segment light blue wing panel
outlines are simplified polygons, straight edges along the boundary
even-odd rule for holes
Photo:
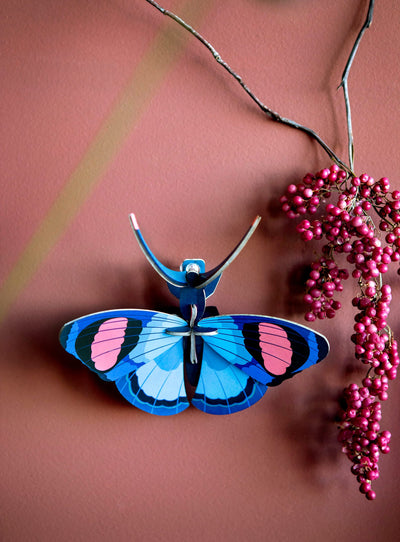
[[[161,415],[169,415],[176,414],[184,410],[190,405],[186,393],[184,381],[183,354],[182,337],[178,337],[178,341],[162,354],[116,381],[117,388],[124,397],[134,406],[152,414]]]
[[[168,398],[172,413],[182,410],[188,406],[184,384],[183,353],[183,337],[169,335],[164,331],[168,328],[185,325],[185,321],[177,316],[153,311],[127,309],[101,312],[86,316],[65,324],[60,333],[60,342],[65,349],[81,361],[104,380],[115,381],[119,390],[128,401],[149,412],[148,405],[136,400],[136,396],[140,393],[140,389],[128,388],[124,378],[135,380],[136,375],[146,388],[144,394],[153,399],[153,404],[157,403],[159,397]],[[167,379],[161,379],[161,374],[170,374]],[[154,375],[144,379],[143,374]],[[160,377],[154,378],[158,372]]]
[[[207,413],[220,415],[229,414],[243,410],[249,407],[261,399],[268,387],[258,382],[229,362],[208,345],[208,341],[209,337],[204,337],[204,343],[201,369],[198,384],[194,395],[192,401],[193,406]]]
[[[253,315],[230,315],[205,318],[198,323],[199,327],[209,327],[218,329],[217,335],[203,337],[204,341],[227,361],[261,383],[270,386],[277,385],[287,378],[320,361],[328,354],[329,345],[325,337],[304,326],[285,320],[269,317]]]

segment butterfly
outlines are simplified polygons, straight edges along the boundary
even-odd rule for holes
[[[114,382],[121,395],[134,406],[146,412],[158,415],[172,415],[183,411],[191,404],[200,410],[212,414],[229,414],[246,409],[261,399],[269,387],[274,386],[322,360],[329,353],[329,344],[324,336],[302,325],[279,318],[245,314],[207,316],[206,299],[213,294],[224,270],[234,260],[250,238],[261,219],[257,217],[241,241],[221,264],[206,273],[204,261],[199,259],[184,260],[179,272],[165,267],[151,252],[140,231],[135,215],[130,214],[131,224],[138,243],[150,263],[160,276],[165,279],[171,292],[179,299],[181,316],[164,312],[136,309],[109,310],[87,315],[65,324],[60,333],[60,341],[65,350],[77,358],[102,379]]]

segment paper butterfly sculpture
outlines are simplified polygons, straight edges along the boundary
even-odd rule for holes
[[[176,414],[188,408],[190,403],[202,411],[213,414],[228,414],[246,409],[263,397],[269,386],[276,386],[286,379],[323,359],[329,351],[329,344],[323,336],[302,325],[277,318],[252,315],[229,315],[203,318],[206,306],[206,299],[213,294],[223,272],[244,247],[260,221],[258,216],[238,245],[220,265],[206,273],[204,260],[184,260],[179,271],[171,270],[158,261],[144,240],[135,217],[132,213],[130,219],[137,241],[152,266],[166,281],[170,290],[179,300],[182,317],[162,312],[136,309],[111,310],[83,316],[64,325],[60,333],[60,341],[63,347],[105,380],[114,381],[120,393],[133,405],[149,413],[160,415]]]

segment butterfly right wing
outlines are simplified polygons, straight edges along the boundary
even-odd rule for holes
[[[329,352],[329,344],[323,336],[304,326],[283,319],[254,315],[229,315],[206,318],[199,322],[198,327],[215,329],[217,333],[203,336],[203,349],[202,364],[197,387],[191,403],[199,409],[212,414],[230,414],[247,408],[259,400],[270,386],[275,386],[306,368],[321,361]]]
[[[207,340],[204,340],[202,362],[198,383],[192,401],[193,406],[201,410],[210,414],[222,415],[231,414],[245,409],[251,406],[261,399],[267,390],[267,386],[247,374],[241,369],[230,362],[222,355],[208,344]]]
[[[236,367],[259,382],[268,386],[275,386],[305,369],[319,362],[326,357],[329,351],[329,344],[324,336],[301,324],[278,318],[255,315],[242,315],[238,314],[206,318],[200,321],[199,327],[209,327],[218,329],[218,334],[211,336],[204,336],[204,341],[221,356]]]
[[[177,414],[189,406],[184,384],[183,345],[182,337],[170,335],[164,332],[167,328],[179,326],[186,323],[182,319],[174,315],[152,311],[127,309],[106,311],[85,316],[64,325],[60,333],[60,341],[63,347],[104,380],[114,381],[121,394],[134,406],[151,413],[161,415]]]

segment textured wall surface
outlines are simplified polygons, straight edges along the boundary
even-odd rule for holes
[[[328,336],[332,349],[326,361],[271,391],[251,409],[228,417],[209,416],[191,408],[176,417],[158,418],[135,409],[58,345],[57,334],[64,321],[98,310],[125,307],[154,309],[173,302],[165,286],[143,258],[130,229],[127,215],[134,210],[144,235],[160,259],[172,267],[187,257],[202,257],[213,267],[231,250],[257,213],[263,216],[262,224],[238,260],[226,271],[212,301],[222,313],[270,314],[303,322],[296,268],[313,257],[313,248],[304,248],[287,219],[274,211],[276,201],[288,183],[300,181],[304,174],[331,165],[328,156],[304,134],[267,120],[198,42],[143,0],[56,1],[52,0],[2,1],[0,8],[1,202],[0,330],[1,336],[1,525],[3,541],[215,541],[396,540],[399,528],[400,420],[400,385],[392,383],[382,425],[393,432],[392,452],[380,460],[381,478],[374,484],[379,498],[372,504],[359,494],[348,460],[341,454],[332,418],[338,393],[351,378],[362,379],[362,374],[348,375],[345,368],[353,353],[350,337],[354,314],[349,307],[330,322],[316,322],[314,328]],[[179,12],[201,32],[269,107],[316,130],[345,160],[347,151],[345,115],[342,93],[336,90],[347,56],[366,13],[367,1],[289,0],[166,0],[164,5]],[[400,7],[394,0],[377,0],[374,23],[362,42],[349,78],[354,127],[356,171],[387,178],[400,190],[398,154],[400,127],[398,55],[400,44]],[[393,273],[394,301],[389,323],[400,336],[400,289]],[[341,300],[349,305],[354,292],[350,280]]]

